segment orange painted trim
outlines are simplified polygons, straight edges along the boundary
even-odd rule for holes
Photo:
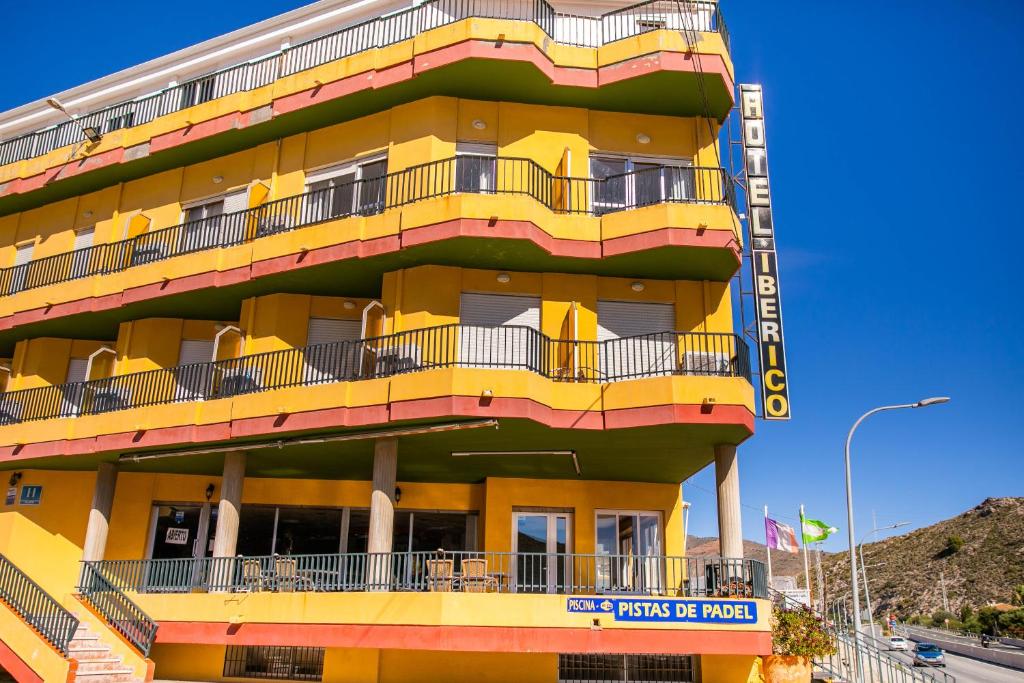
[[[27,663],[23,660],[0,638],[0,667],[20,683],[45,683],[42,678],[31,669]]]
[[[209,271],[130,288],[120,293],[82,299],[19,312],[0,318],[0,331],[72,315],[113,310],[129,304],[216,287],[229,287],[267,276],[282,274],[297,269],[358,258],[368,258],[459,237],[529,241],[553,256],[586,259],[597,259],[663,248],[688,248],[725,249],[733,254],[737,269],[740,264],[739,246],[729,231],[682,228],[664,228],[602,241],[556,239],[530,221],[500,220],[493,222],[483,219],[458,218],[452,220],[405,230],[398,235],[348,242],[256,261],[248,265],[224,271]]]
[[[187,425],[147,430],[130,431],[87,438],[51,441],[0,447],[0,459],[11,461],[39,458],[119,452],[142,448],[187,446],[245,437],[271,436],[308,430],[382,425],[409,420],[448,417],[492,417],[512,419],[527,419],[551,428],[604,430],[671,424],[739,425],[747,428],[748,436],[754,432],[754,416],[743,406],[718,404],[707,413],[698,405],[656,406],[608,411],[578,411],[554,409],[527,398],[494,398],[485,406],[479,397],[450,396],[388,403],[356,408],[333,408],[299,413],[264,416],[204,425]]]
[[[611,629],[512,627],[422,626],[323,624],[280,624],[252,623],[233,625],[221,622],[160,622],[156,643],[248,645],[307,645],[326,647],[397,649],[461,652],[631,653],[751,655],[771,655],[771,636],[770,632],[697,630]]]
[[[588,88],[595,88],[658,72],[696,73],[697,69],[691,54],[660,51],[594,69],[558,66],[533,43],[502,43],[500,47],[492,41],[469,40],[412,57],[411,61],[378,70],[370,70],[310,89],[275,99],[268,103],[275,117],[366,90],[382,88],[415,78],[417,74],[466,60],[477,59],[530,63],[546,76],[553,85]],[[99,154],[52,167],[41,173],[25,178],[15,178],[0,187],[0,197],[26,193],[43,188],[62,177],[74,175],[124,162],[126,148],[121,147]],[[149,140],[149,153],[153,154],[232,130],[243,129],[258,123],[253,121],[253,110],[232,112],[173,131],[155,136]],[[701,54],[703,73],[720,76],[730,97],[734,87],[723,57],[715,54]]]

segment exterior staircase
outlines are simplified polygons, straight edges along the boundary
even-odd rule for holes
[[[99,634],[89,628],[88,624],[83,621],[79,625],[69,644],[68,656],[76,665],[72,680],[87,683],[101,683],[140,682],[144,679],[136,677],[131,667],[125,665],[121,657],[113,654],[111,646],[105,643]]]

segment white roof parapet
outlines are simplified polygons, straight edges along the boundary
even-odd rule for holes
[[[55,95],[72,115],[83,114],[160,90],[169,84],[272,53],[283,45],[298,42],[413,5],[409,0],[319,0],[319,1],[143,63],[0,113],[0,139],[6,139],[41,129],[66,120],[64,116],[47,105],[46,99]]]

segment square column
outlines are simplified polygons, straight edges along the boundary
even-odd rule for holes
[[[373,473],[368,536],[367,587],[371,590],[387,591],[390,587],[392,574],[392,563],[391,554],[393,547],[394,510],[395,502],[394,497],[397,473],[397,439],[378,439],[374,445]]]
[[[109,522],[115,490],[118,471],[116,463],[99,463],[83,549],[83,561],[91,562],[103,560],[109,529]]]

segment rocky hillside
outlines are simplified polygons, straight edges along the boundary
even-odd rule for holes
[[[918,614],[930,614],[943,607],[942,584],[944,580],[950,610],[956,614],[965,603],[975,608],[991,603],[1010,603],[1014,586],[1024,584],[1024,498],[989,498],[976,507],[958,516],[909,533],[866,545],[863,551],[866,566],[885,562],[882,566],[868,569],[872,602],[877,614],[891,611],[902,617]],[[849,555],[844,552],[822,557],[829,596],[839,597],[849,591]]]

